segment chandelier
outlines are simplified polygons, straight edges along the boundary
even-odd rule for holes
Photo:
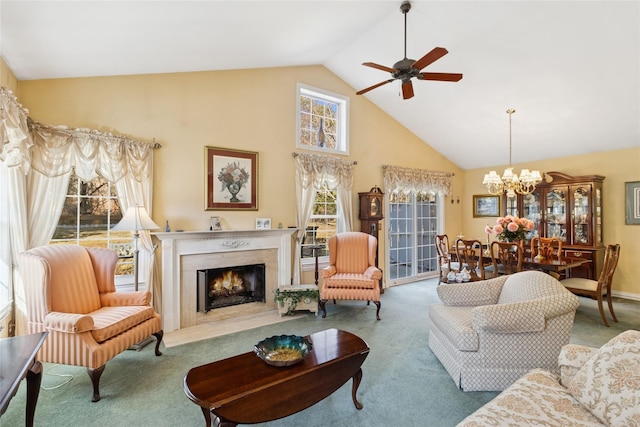
[[[540,172],[536,170],[530,171],[527,169],[522,169],[519,177],[513,171],[513,167],[511,166],[512,148],[511,115],[516,112],[513,108],[506,111],[509,115],[509,167],[505,169],[501,178],[494,169],[484,176],[483,183],[486,186],[489,193],[495,195],[506,192],[507,197],[514,198],[516,193],[523,194],[530,194],[542,180]]]

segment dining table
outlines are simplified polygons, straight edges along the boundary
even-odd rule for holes
[[[541,270],[547,272],[553,272],[558,273],[572,269],[591,262],[589,259],[569,258],[562,258],[561,260],[553,259],[548,259],[536,260],[535,258],[525,257],[523,260],[523,268],[530,270]]]
[[[562,258],[561,260],[553,259],[536,259],[536,257],[525,257],[523,260],[523,270],[538,270],[548,272],[561,273],[583,265],[593,261],[589,259],[579,258]],[[484,266],[492,264],[491,256],[482,255]],[[451,249],[450,253],[452,260],[457,260],[456,249],[454,245]],[[482,249],[486,249],[485,244]],[[479,281],[483,279],[475,279]]]

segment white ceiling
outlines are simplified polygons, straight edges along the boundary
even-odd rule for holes
[[[427,67],[424,71],[464,73],[461,82],[414,81],[415,98],[403,101],[396,81],[367,93],[366,97],[464,170],[508,163],[509,131],[507,109],[513,107],[513,163],[630,147],[640,146],[640,1],[413,1],[407,20],[407,56],[416,60],[436,46],[447,48],[450,53]],[[354,92],[390,78],[388,73],[360,65],[367,60],[390,67],[404,56],[404,18],[399,9],[401,1],[0,1],[0,45],[2,57],[19,80],[270,67],[322,64],[354,88]]]

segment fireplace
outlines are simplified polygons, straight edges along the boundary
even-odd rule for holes
[[[254,302],[265,302],[265,264],[253,264],[250,265],[197,270],[197,311],[206,314],[209,310]]]
[[[257,230],[190,231],[184,232],[160,232],[152,235],[161,242],[162,292],[159,294],[164,333],[179,329],[220,320],[268,311],[278,311],[273,296],[278,286],[292,284],[292,235],[298,230],[294,229],[261,229]],[[263,302],[255,302],[213,309],[205,313],[199,312],[197,291],[198,271],[233,266],[260,265],[265,264]]]

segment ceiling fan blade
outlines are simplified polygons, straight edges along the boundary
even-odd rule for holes
[[[418,74],[417,78],[421,80],[428,80],[445,81],[456,82],[462,79],[463,74],[457,73],[438,73],[427,72]]]
[[[395,80],[396,79],[391,79],[384,81],[364,89],[357,92],[356,91],[356,95],[361,95],[369,91],[374,89],[391,82]]]
[[[370,67],[391,73],[395,72],[396,70],[392,68],[381,65],[371,62],[366,62],[362,64],[362,65]]]
[[[413,68],[420,70],[439,59],[448,53],[447,49],[440,47],[436,47],[413,64]]]
[[[414,95],[413,86],[411,80],[407,80],[402,82],[402,89],[403,99],[409,99],[413,97]]]

